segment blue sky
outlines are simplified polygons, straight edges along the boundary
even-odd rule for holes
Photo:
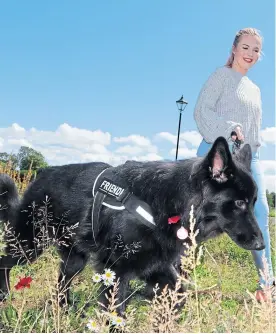
[[[188,103],[182,122],[181,132],[196,130],[196,125],[193,118],[193,110],[200,88],[209,75],[215,68],[224,64],[228,56],[236,31],[243,27],[252,26],[260,29],[264,37],[264,59],[252,69],[248,76],[261,87],[263,102],[263,123],[262,128],[275,127],[275,17],[274,1],[238,1],[196,0],[192,1],[176,0],[125,0],[39,1],[0,1],[0,18],[1,44],[0,61],[1,65],[0,98],[1,128],[10,128],[14,122],[26,130],[33,127],[40,131],[54,131],[64,123],[78,129],[107,131],[112,137],[126,137],[134,134],[152,139],[157,133],[166,132],[176,135],[179,115],[174,101],[183,94]],[[275,160],[275,145],[270,143],[263,148],[262,158],[266,160]],[[165,158],[173,158],[168,153],[171,147],[168,142],[158,143],[158,154]],[[109,145],[110,150],[117,148],[112,139]]]

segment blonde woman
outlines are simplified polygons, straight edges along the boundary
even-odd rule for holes
[[[197,153],[198,156],[204,156],[207,152],[217,137],[222,136],[228,139],[233,132],[236,135],[238,140],[244,144],[249,143],[252,149],[253,157],[251,167],[252,173],[258,187],[258,196],[255,206],[255,214],[260,228],[264,237],[266,245],[265,250],[261,251],[252,251],[253,256],[260,279],[256,295],[257,300],[268,300],[262,288],[261,287],[273,284],[273,279],[268,218],[269,211],[266,196],[266,189],[260,165],[259,153],[260,145],[260,133],[262,114],[262,106],[260,88],[248,78],[247,73],[257,62],[260,59],[262,47],[262,38],[258,30],[251,28],[246,28],[237,32],[233,42],[231,54],[225,66],[217,68],[209,77],[202,88],[197,101],[194,112],[194,117],[199,131],[203,138]],[[269,277],[264,279],[261,274],[261,270],[264,270],[263,254],[269,267]]]

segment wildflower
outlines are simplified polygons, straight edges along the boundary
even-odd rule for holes
[[[104,284],[104,285],[108,286],[113,284],[113,282],[116,276],[115,272],[114,272],[109,269],[105,269],[105,273],[101,275],[103,276],[102,277]]]
[[[109,314],[111,322],[113,323],[113,322],[117,317],[117,313],[118,312],[114,311]]]
[[[95,276],[92,277],[92,279],[95,283],[99,283],[101,280],[102,279],[100,274],[97,273],[93,275]]]
[[[110,316],[113,317],[117,317],[117,313],[118,312],[114,311],[112,312],[111,312]]]
[[[122,328],[125,324],[124,320],[122,319],[124,318],[118,317],[114,317],[112,321],[112,324],[116,326],[121,326]]]
[[[15,289],[18,290],[23,289],[27,287],[28,288],[30,288],[30,283],[32,282],[32,278],[30,276],[26,276],[28,277],[19,278],[19,282],[15,285]]]
[[[113,281],[105,280],[104,279],[103,284],[107,287],[112,286],[113,285]]]
[[[87,326],[88,329],[94,332],[98,332],[99,330],[97,326],[97,325],[96,321],[89,319],[89,320],[86,326]]]

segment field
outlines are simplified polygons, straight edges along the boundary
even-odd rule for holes
[[[258,277],[250,252],[243,250],[236,245],[226,235],[203,244],[200,252],[196,252],[196,245],[192,246],[187,257],[183,257],[182,266],[185,271],[189,273],[189,277],[180,277],[179,281],[187,285],[187,291],[183,297],[173,291],[165,290],[151,302],[145,301],[140,293],[143,289],[142,282],[132,281],[132,291],[133,297],[128,307],[125,319],[118,317],[113,310],[116,303],[116,290],[121,288],[119,282],[116,277],[110,287],[106,287],[96,282],[96,277],[91,265],[87,266],[84,271],[73,280],[71,291],[72,305],[62,309],[58,306],[57,281],[59,259],[54,247],[49,246],[42,256],[32,265],[16,266],[12,271],[11,293],[7,300],[0,305],[0,331],[5,332],[48,332],[52,333],[65,332],[108,332],[110,323],[125,332],[254,332],[259,333],[276,331],[275,320],[275,305],[272,301],[272,295],[275,291],[267,290],[267,294],[270,299],[263,303],[256,302],[254,294],[257,286]],[[103,311],[97,303],[97,297],[102,293],[106,293],[110,300],[109,308]],[[275,218],[271,217],[270,222],[273,262],[274,264],[276,259],[275,248]],[[17,288],[21,277],[31,277],[30,287]],[[29,180],[19,180],[13,175],[17,181],[19,189],[22,193]],[[176,306],[183,298],[187,301],[181,310]]]

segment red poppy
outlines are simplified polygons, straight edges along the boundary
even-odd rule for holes
[[[23,289],[27,287],[28,288],[30,288],[30,283],[32,282],[32,278],[29,276],[21,278],[20,278],[19,282],[15,285],[15,289],[18,290]]]

